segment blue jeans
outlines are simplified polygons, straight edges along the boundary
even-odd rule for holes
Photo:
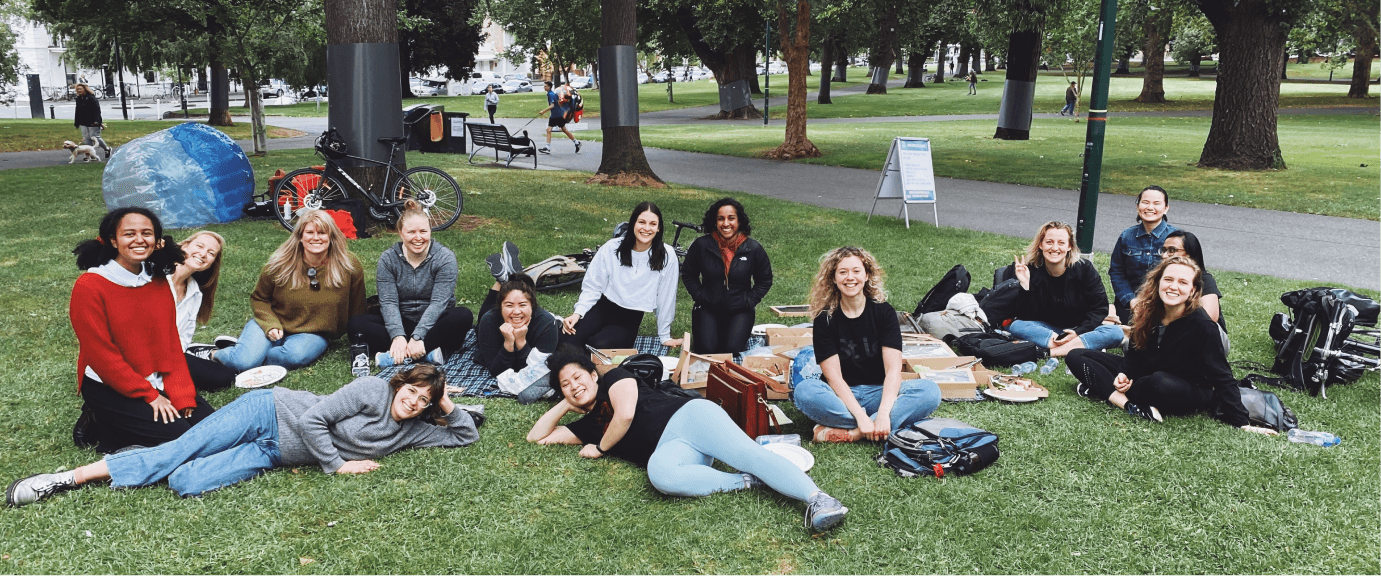
[[[793,399],[798,409],[818,424],[833,428],[846,429],[856,429],[859,425],[842,400],[825,381],[808,377],[793,389]],[[930,415],[940,405],[940,389],[933,381],[924,379],[902,380],[900,391],[889,415],[892,432],[908,427],[913,423]],[[883,386],[879,385],[858,385],[849,387],[856,400],[870,417],[875,416],[880,406]]]
[[[1072,102],[1067,102],[1065,106],[1061,110],[1062,113],[1073,114],[1074,112],[1074,108],[1075,104]]]
[[[277,365],[291,370],[306,366],[322,355],[327,348],[328,342],[324,337],[313,333],[289,334],[279,340],[271,341],[255,320],[249,319],[242,331],[236,345],[216,352],[215,359],[225,365],[240,372],[264,365]]]
[[[133,450],[107,456],[105,460],[111,477],[112,487],[138,487],[151,485],[167,477],[169,487],[183,497],[192,496],[247,480],[279,465],[281,458],[278,446],[278,434],[275,404],[271,388],[249,392],[207,417],[178,438],[155,447]]]
[[[1014,320],[1008,329],[1016,338],[1030,341],[1046,348],[1052,336],[1058,336],[1061,332],[1048,324],[1037,321]],[[1094,330],[1077,336],[1082,342],[1084,348],[1095,350],[1101,350],[1120,347],[1124,334],[1120,326],[1104,324]]]
[[[696,399],[687,403],[671,417],[647,466],[649,480],[658,491],[668,495],[693,497],[745,488],[743,474],[725,472],[712,468],[711,464],[717,459],[740,471],[754,475],[779,493],[804,502],[818,490],[812,479],[784,457],[768,451],[747,436],[717,404],[705,399]]]

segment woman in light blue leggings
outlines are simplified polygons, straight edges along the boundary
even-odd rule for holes
[[[581,445],[580,456],[599,459],[607,454],[646,468],[653,487],[666,495],[694,497],[767,485],[782,494],[806,503],[805,526],[818,531],[828,530],[843,520],[848,510],[838,500],[821,491],[809,477],[787,459],[769,451],[749,438],[718,405],[708,400],[669,395],[639,382],[631,373],[616,367],[600,377],[588,358],[564,349],[548,358],[548,367],[556,377],[563,399],[541,417],[527,435],[528,441],[540,444]],[[716,458],[740,472],[723,472],[710,466]],[[562,418],[571,412],[584,416],[561,426]]]

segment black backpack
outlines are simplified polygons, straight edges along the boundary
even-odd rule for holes
[[[641,353],[627,357],[618,367],[630,372],[642,384],[655,391],[672,396],[678,396],[690,398],[703,398],[701,394],[693,390],[682,388],[670,380],[662,379],[664,368],[659,357],[651,354]]]
[[[966,334],[947,341],[958,354],[977,357],[987,367],[1005,367],[1041,359],[1048,353],[1046,349],[1033,342],[1018,339],[993,332]]]
[[[917,318],[926,313],[941,311],[946,309],[949,301],[955,294],[966,293],[970,285],[970,275],[963,265],[955,265],[942,278],[919,302],[912,315]]]
[[[909,477],[928,475],[942,477],[946,474],[970,474],[983,469],[995,462],[1000,455],[997,435],[954,419],[946,418],[928,418],[914,423],[909,427],[890,434],[875,459],[880,466],[892,469],[898,476]]]
[[[1347,290],[1320,287],[1284,293],[1280,299],[1290,310],[1290,315],[1278,314],[1272,319],[1269,332],[1276,343],[1278,352],[1270,371],[1285,377],[1284,381],[1291,388],[1326,397],[1326,385],[1348,383],[1358,380],[1365,369],[1381,365],[1376,359],[1375,347],[1349,337],[1357,326],[1376,326],[1379,306],[1375,301]]]

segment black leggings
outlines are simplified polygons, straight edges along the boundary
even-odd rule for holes
[[[562,333],[559,339],[558,347],[573,346],[578,350],[583,350],[586,344],[597,348],[633,348],[644,312],[625,309],[602,296],[598,302],[577,322],[575,335]]]
[[[151,405],[142,399],[127,397],[103,383],[84,376],[80,391],[86,408],[94,418],[94,424],[91,430],[98,443],[98,451],[107,454],[132,445],[152,447],[177,438],[215,411],[199,394],[191,418],[179,417],[169,424],[154,420]]]
[[[717,313],[697,304],[692,311],[692,328],[691,351],[702,354],[733,353],[745,351],[755,318],[755,313],[752,309],[733,312],[721,312]]]
[[[447,358],[463,347],[467,335],[473,325],[473,316],[469,309],[464,307],[452,307],[444,311],[428,332],[424,340],[424,347],[429,351],[439,347]],[[350,318],[348,325],[348,332],[352,344],[365,343],[371,356],[375,353],[390,351],[392,340],[381,313],[374,312],[361,314]],[[416,326],[416,322],[403,317],[404,337],[408,337]]]
[[[185,353],[185,357],[194,386],[200,392],[213,392],[225,389],[233,385],[237,374],[235,370],[219,362],[202,359]]]
[[[1210,409],[1213,398],[1212,389],[1198,386],[1174,374],[1159,371],[1134,380],[1132,385],[1125,394],[1129,402],[1145,406],[1155,406],[1163,415],[1186,415]],[[1067,366],[1076,378],[1088,387],[1092,398],[1106,400],[1115,390],[1113,383],[1118,373],[1123,373],[1125,358],[1105,352],[1086,349],[1075,349],[1066,358]]]
[[[486,107],[490,121],[490,125],[495,123],[494,116],[498,105],[492,104],[487,104]]]

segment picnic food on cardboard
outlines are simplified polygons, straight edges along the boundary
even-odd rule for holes
[[[789,386],[791,360],[781,356],[744,356],[742,365],[746,368],[760,374],[765,377]],[[771,400],[779,400],[786,399],[790,396],[769,387],[766,391],[766,399]]]
[[[591,347],[587,347],[591,354],[591,361],[595,364],[597,373],[602,376],[610,370],[619,365],[628,357],[640,353],[635,349],[595,349]]]

